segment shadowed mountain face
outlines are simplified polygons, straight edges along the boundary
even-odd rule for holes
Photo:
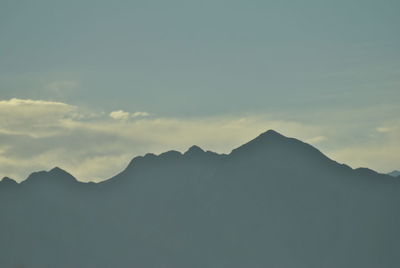
[[[329,159],[313,147],[298,140],[285,137],[274,131],[269,131],[226,155],[207,152],[194,145],[185,153],[170,151],[157,156],[152,154],[134,158],[125,170],[113,178],[98,184],[77,182],[71,175],[58,168],[45,172],[32,173],[24,183],[18,184],[7,178],[0,182],[0,210],[2,217],[0,221],[0,267],[165,267],[178,268],[231,267],[356,268],[398,268],[400,264],[398,250],[400,246],[400,181],[390,176],[380,174],[368,169],[352,169]]]

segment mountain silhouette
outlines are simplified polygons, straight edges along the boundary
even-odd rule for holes
[[[20,185],[5,177],[0,183],[0,253],[0,267],[169,267],[173,268],[188,267],[237,267],[354,268],[399,267],[400,227],[400,181],[388,175],[380,174],[367,168],[353,169],[346,165],[333,161],[311,145],[270,130],[226,154],[217,154],[192,145],[185,153],[170,151],[158,155],[150,154],[133,158],[124,171],[101,183],[82,183],[60,168],[33,173]]]
[[[393,171],[389,173],[387,174],[394,177],[400,177],[400,171],[396,170]]]
[[[71,182],[77,182],[77,180],[70,174],[57,166],[49,171],[41,171],[30,174],[26,180],[22,182],[22,184],[39,183],[60,183],[67,184]]]

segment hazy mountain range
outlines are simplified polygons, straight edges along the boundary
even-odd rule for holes
[[[140,267],[197,268],[216,267],[338,268],[396,268],[400,267],[400,179],[364,168],[353,169],[346,165],[335,162],[310,145],[270,130],[226,155],[210,152],[193,145],[186,153],[171,151],[158,155],[150,154],[134,158],[123,172],[101,183],[82,183],[60,168],[33,173],[20,184],[7,177],[0,182],[0,267]]]

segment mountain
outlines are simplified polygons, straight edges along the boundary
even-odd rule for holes
[[[393,171],[387,174],[393,177],[399,177],[400,175],[400,171],[396,170]]]
[[[330,159],[310,145],[270,130],[226,155],[203,150],[195,145],[184,153],[171,151],[158,155],[150,154],[134,158],[121,173],[101,183],[80,183],[68,173],[58,168],[45,172],[33,173],[24,183],[16,184],[8,179],[0,182],[0,267],[169,267],[173,268],[188,267],[237,267],[354,268],[399,267],[400,229],[400,181],[390,176],[377,173],[366,168],[353,169]]]
[[[0,181],[1,189],[6,189],[8,187],[16,187],[18,185],[16,181],[8,177],[5,177]]]

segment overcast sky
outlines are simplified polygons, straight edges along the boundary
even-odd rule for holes
[[[325,1],[318,0],[290,1],[150,1],[22,0],[18,1],[2,0],[0,4],[0,176],[9,176],[19,180],[24,179],[30,172],[60,166],[82,180],[99,180],[108,178],[123,169],[132,157],[149,152],[159,153],[169,149],[183,150],[196,143],[208,150],[227,152],[270,128],[309,142],[337,161],[356,167],[362,166],[385,172],[400,168],[400,15],[400,2],[396,0],[371,1],[367,0]]]

